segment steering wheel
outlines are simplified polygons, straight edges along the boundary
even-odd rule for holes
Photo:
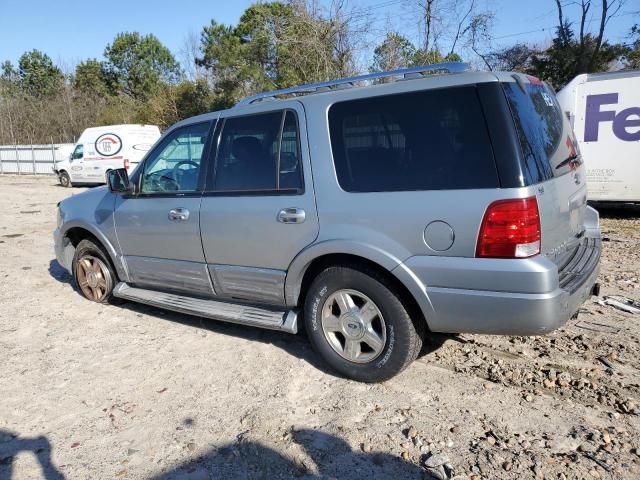
[[[178,182],[174,178],[164,175],[146,175],[147,178],[151,183],[154,192],[166,192],[178,190],[179,188]]]
[[[180,161],[172,168],[174,175],[176,174],[182,165],[192,165],[195,169],[199,168],[199,164],[193,161],[189,160],[183,160],[185,161]]]
[[[198,169],[200,165],[190,160],[184,160],[176,163],[172,170],[172,175],[175,181],[178,186],[178,191],[180,188],[180,184],[182,183],[182,179],[185,172],[186,171],[179,168],[184,165],[190,165],[194,168],[190,168],[189,170]]]

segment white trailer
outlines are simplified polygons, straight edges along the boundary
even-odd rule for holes
[[[586,176],[589,192],[589,199],[595,201],[630,202],[640,202],[640,70],[578,75],[557,94],[558,101],[571,121],[586,168]]]

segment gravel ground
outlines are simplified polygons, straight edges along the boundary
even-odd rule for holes
[[[131,303],[103,306],[85,300],[71,288],[70,278],[54,260],[52,236],[56,201],[82,190],[57,187],[52,177],[0,176],[0,479],[208,478],[345,478],[352,479],[405,478],[640,478],[640,317],[589,301],[576,319],[546,337],[432,336],[423,356],[398,377],[384,384],[366,385],[339,378],[325,368],[304,337],[208,321]],[[601,277],[603,295],[620,294],[640,300],[640,209],[603,211],[604,254]]]

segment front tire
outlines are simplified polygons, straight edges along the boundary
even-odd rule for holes
[[[356,265],[330,267],[320,273],[313,281],[306,296],[304,309],[305,325],[312,346],[336,370],[348,378],[364,382],[379,382],[387,380],[398,374],[414,361],[421,349],[425,327],[420,320],[414,322],[397,289],[387,277],[372,269]]]
[[[61,185],[62,186],[67,188],[72,186],[71,180],[69,174],[65,171],[61,171],[59,175],[59,181]]]
[[[116,279],[116,275],[106,254],[101,247],[90,240],[84,239],[77,245],[74,256],[72,266],[73,275],[76,285],[83,296],[89,300],[99,303],[108,303],[111,298]]]

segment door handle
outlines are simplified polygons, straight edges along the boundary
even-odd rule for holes
[[[303,223],[305,219],[306,215],[305,211],[300,208],[290,207],[292,208],[285,208],[279,211],[277,218],[278,222],[292,224],[299,223]]]
[[[188,209],[180,207],[176,207],[178,208],[171,209],[168,214],[168,216],[169,220],[174,221],[186,221],[189,217],[190,213]]]

